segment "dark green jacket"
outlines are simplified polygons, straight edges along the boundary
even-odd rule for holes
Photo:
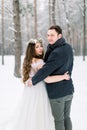
[[[66,43],[64,38],[62,38],[57,41],[56,42],[55,44],[51,45],[49,43],[47,51],[45,55],[45,59],[44,60],[46,64],[40,69],[32,79],[33,85],[34,85],[39,82],[45,79],[47,76],[52,75],[61,75],[65,73],[67,71],[69,71],[70,76],[72,74],[73,62],[73,53],[72,49],[70,45]],[[73,94],[74,90],[73,83],[72,84],[72,79],[68,80],[64,80],[59,82],[53,83],[46,83],[46,86],[49,98],[57,98],[65,96],[71,94]]]

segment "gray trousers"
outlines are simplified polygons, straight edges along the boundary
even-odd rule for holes
[[[54,99],[50,99],[51,106],[52,108],[52,112],[54,117],[55,125],[56,130],[72,130],[72,125],[70,117],[70,112],[71,104],[73,96],[74,95],[70,95],[60,98]]]

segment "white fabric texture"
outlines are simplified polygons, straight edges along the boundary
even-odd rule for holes
[[[24,89],[22,97],[20,102],[19,103],[15,112],[15,114],[11,121],[8,121],[8,125],[4,124],[7,125],[3,127],[3,130],[55,130],[54,119],[52,115],[51,107],[50,104],[46,90],[45,83],[42,81],[37,84],[31,87],[27,86],[24,86]],[[43,60],[40,60],[40,61],[33,63],[32,62],[32,67],[30,75],[31,77],[35,74],[37,70],[37,66],[41,64],[44,64]]]

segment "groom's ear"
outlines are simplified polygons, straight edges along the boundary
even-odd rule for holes
[[[58,38],[59,40],[62,36],[62,34],[58,34]]]

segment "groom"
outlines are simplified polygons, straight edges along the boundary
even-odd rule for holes
[[[49,44],[45,56],[44,60],[46,64],[40,69],[32,79],[32,80],[29,81],[29,84],[34,85],[43,80],[48,76],[51,75],[61,75],[68,71],[71,77],[73,65],[73,52],[71,46],[67,43],[66,42],[62,35],[62,30],[59,25],[54,25],[49,28],[47,33],[47,37]],[[72,81],[72,79],[68,80],[64,80],[59,82],[53,83],[46,83],[46,86],[47,90],[51,105],[52,109],[52,112],[54,116],[55,122],[55,124],[56,130],[72,130],[72,124],[70,118],[70,114],[71,104],[73,96],[74,89]]]

